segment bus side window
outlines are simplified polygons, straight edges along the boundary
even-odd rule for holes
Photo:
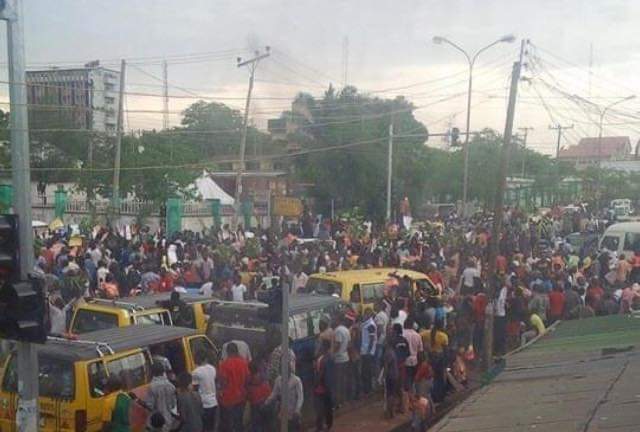
[[[359,284],[355,284],[352,289],[351,293],[350,294],[350,302],[353,303],[360,303],[361,301],[360,285]]]
[[[163,312],[162,311],[161,317],[162,315],[163,325],[169,326],[173,325],[171,317],[171,314],[167,311]]]
[[[90,393],[92,397],[97,398],[106,395],[106,386],[108,377],[106,371],[106,369],[102,361],[97,361],[88,365],[89,381]]]
[[[204,352],[208,361],[213,365],[217,365],[219,358],[219,353],[215,346],[204,336],[194,336],[189,341],[189,345],[192,357],[195,358],[195,354],[198,352]]]
[[[119,376],[122,379],[124,388],[130,390],[145,384],[150,380],[150,370],[146,356],[142,353],[137,353],[125,357],[109,361],[107,364],[107,369],[110,375],[114,374]]]

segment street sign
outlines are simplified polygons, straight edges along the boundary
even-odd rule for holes
[[[287,197],[274,197],[273,199],[272,214],[275,216],[294,217],[298,217],[302,214],[303,210],[303,205],[301,200],[297,198]]]

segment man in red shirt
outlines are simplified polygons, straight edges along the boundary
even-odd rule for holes
[[[549,312],[548,323],[551,324],[561,318],[563,313],[565,302],[565,298],[564,293],[560,284],[556,283],[552,291],[549,295]]]
[[[586,291],[585,303],[589,306],[595,311],[602,298],[604,295],[604,291],[601,281],[595,277],[591,279],[589,286]]]
[[[473,300],[473,321],[474,325],[473,332],[473,344],[475,353],[477,354],[481,353],[484,334],[484,329],[485,311],[488,301],[486,294],[481,291],[476,293]]]
[[[239,355],[237,345],[232,342],[227,345],[227,359],[221,362],[218,368],[218,376],[220,392],[220,396],[219,400],[221,408],[220,418],[222,426],[222,430],[232,432],[243,432],[243,417],[247,394],[246,392],[248,379],[250,375],[247,361]]]
[[[441,295],[445,287],[443,278],[442,274],[438,270],[436,263],[431,263],[429,266],[428,276],[433,283],[438,289],[438,290]]]

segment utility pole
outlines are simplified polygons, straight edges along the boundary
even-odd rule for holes
[[[588,72],[588,97],[591,98],[592,94],[592,78],[593,58],[593,42],[591,42],[590,45],[589,61]]]
[[[121,62],[119,88],[119,94],[117,120],[116,135],[113,182],[112,195],[112,210],[113,214],[119,214],[120,206],[119,188],[120,178],[121,152],[121,147],[123,132],[123,105],[125,81],[126,64],[124,58]]]
[[[557,134],[556,155],[556,159],[560,158],[559,157],[560,148],[562,136],[562,131],[564,130],[573,129],[574,125],[573,124],[569,126],[563,126],[559,124],[555,125],[557,126],[549,126],[549,130],[557,130],[558,134]]]
[[[533,127],[522,127],[517,129],[523,131],[523,153],[521,171],[521,177],[524,178],[525,176],[526,153],[526,146],[527,142],[528,132],[534,129]]]
[[[289,284],[283,283],[282,277],[280,283],[282,294],[282,312],[281,335],[281,399],[281,419],[280,432],[288,432],[288,423],[286,419],[288,418],[289,394],[288,378],[290,374],[289,367],[290,360],[289,349]]]
[[[393,117],[392,117],[389,124],[388,133],[388,159],[387,182],[387,187],[386,218],[387,222],[391,222],[392,188],[393,159],[393,134],[394,132]]]
[[[162,64],[163,68],[163,130],[169,129],[169,108],[168,85],[168,65],[165,59]]]
[[[349,49],[349,37],[344,35],[343,40],[342,49],[342,53],[343,83],[343,88],[348,85],[348,71]]]
[[[493,342],[494,320],[493,306],[495,302],[496,293],[502,286],[502,281],[498,280],[496,272],[496,262],[500,237],[502,230],[504,192],[506,188],[506,180],[509,156],[512,139],[513,126],[517,93],[525,50],[528,40],[522,39],[519,60],[513,65],[505,128],[498,175],[498,188],[496,192],[494,203],[494,216],[492,233],[489,244],[488,267],[488,288],[487,297],[489,301],[485,318],[484,351],[484,363],[488,370],[492,366],[493,354]]]
[[[13,209],[19,218],[18,226],[20,279],[26,281],[33,267],[33,236],[31,198],[30,159],[27,101],[27,90],[25,76],[25,55],[23,25],[23,6],[19,0],[0,1],[0,19],[5,20],[7,24],[7,40],[9,89],[10,97],[10,127],[12,182],[15,191]],[[16,414],[16,421],[19,432],[38,432],[38,360],[36,350],[32,343],[25,342],[17,342],[18,387],[18,406]]]
[[[238,56],[237,67],[248,66],[250,72],[249,83],[245,107],[243,122],[243,126],[241,134],[239,161],[236,177],[235,200],[235,205],[236,209],[234,217],[234,226],[237,225],[237,219],[241,208],[240,203],[243,191],[242,186],[242,177],[245,166],[245,158],[248,124],[248,120],[251,98],[254,82],[255,72],[260,61],[265,58],[269,57],[270,53],[270,48],[268,45],[265,49],[266,52],[262,54],[258,51],[255,52],[255,57],[244,61]]]

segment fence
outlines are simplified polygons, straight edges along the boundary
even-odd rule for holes
[[[65,214],[88,214],[92,211],[91,206],[92,204],[96,214],[99,215],[107,214],[110,209],[111,202],[104,200],[96,200],[92,201],[75,199],[66,201],[65,210]],[[120,203],[120,214],[124,216],[135,216],[139,215],[156,216],[160,216],[160,206],[152,201],[132,200],[125,200]],[[207,217],[212,215],[212,210],[211,203],[206,201],[189,201],[182,204],[182,213],[184,217]],[[260,200],[253,203],[253,215],[263,217],[269,215],[269,202]],[[46,201],[34,202],[31,206],[36,209],[54,209],[55,203],[51,200]],[[221,205],[221,215],[229,217],[235,214],[234,205]]]

